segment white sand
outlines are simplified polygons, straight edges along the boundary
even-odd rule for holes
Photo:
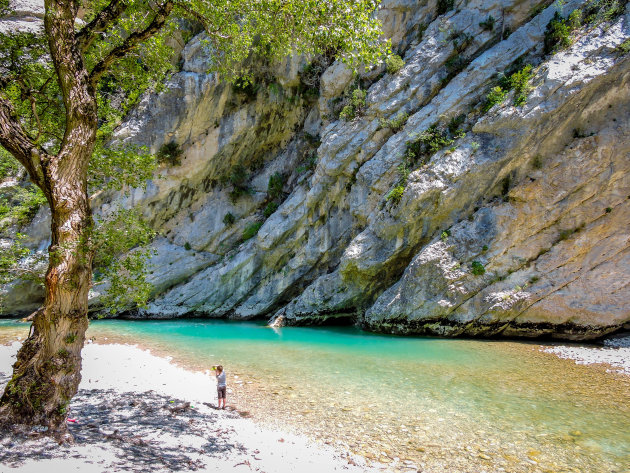
[[[114,390],[120,394],[134,392],[133,398],[143,399],[142,392],[151,391],[167,397],[191,402],[196,412],[212,416],[212,431],[221,431],[222,439],[241,446],[224,452],[212,452],[204,455],[200,445],[192,445],[206,440],[184,432],[166,433],[157,428],[149,440],[151,445],[163,443],[165,448],[180,445],[197,448],[200,453],[196,458],[196,471],[211,472],[263,471],[267,473],[278,472],[355,472],[378,471],[367,466],[362,458],[352,457],[350,463],[346,454],[324,445],[315,444],[305,437],[260,427],[250,419],[242,418],[230,411],[218,411],[201,403],[206,402],[216,403],[216,383],[213,376],[188,371],[172,364],[166,359],[155,356],[134,346],[87,344],[83,351],[83,377],[79,392],[90,394],[89,390]],[[82,444],[78,441],[75,445],[64,447],[63,458],[34,459],[27,455],[20,465],[0,466],[0,472],[63,472],[147,471],[146,465],[138,468],[131,457],[122,465],[128,453],[119,443],[104,441]],[[19,343],[8,346],[0,346],[0,373],[9,374]],[[30,442],[41,448],[57,449],[49,440],[39,439]],[[11,452],[1,450],[15,445],[8,439],[0,447],[0,459],[3,453],[9,456]],[[172,471],[157,462],[151,472]],[[72,413],[81,422],[81,414],[74,409]],[[95,435],[108,436],[100,427]],[[130,418],[127,422],[134,423],[139,419]],[[93,391],[96,403],[99,393]]]
[[[543,351],[555,354],[561,358],[574,360],[578,364],[606,364],[610,366],[606,371],[620,373],[630,375],[630,337],[625,336],[608,339],[603,342],[607,347],[600,348],[596,347],[578,346],[556,346],[543,348]]]

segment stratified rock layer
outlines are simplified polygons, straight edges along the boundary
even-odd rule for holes
[[[489,336],[546,336],[587,340],[615,330],[630,322],[630,124],[630,56],[618,47],[630,37],[629,9],[611,23],[582,29],[570,47],[546,58],[542,53],[545,28],[559,8],[565,16],[585,3],[577,0],[546,6],[516,0],[500,3],[476,0],[438,17],[435,4],[388,0],[379,13],[387,35],[404,58],[404,68],[392,75],[381,67],[358,78],[368,91],[366,105],[359,117],[349,122],[337,119],[343,97],[357,82],[344,64],[315,60],[322,73],[318,90],[304,74],[305,58],[294,58],[275,70],[260,68],[254,87],[243,89],[221,84],[207,70],[208,58],[199,35],[182,50],[182,71],[174,76],[165,94],[147,97],[117,132],[117,140],[150,146],[153,151],[173,140],[184,150],[179,166],[163,167],[145,190],[133,190],[128,196],[112,195],[100,197],[101,213],[119,205],[140,207],[162,236],[153,243],[157,253],[151,278],[157,290],[148,308],[130,314],[139,317],[205,316],[239,318],[268,317],[275,324],[319,324],[338,318],[353,320],[372,330],[400,333]],[[385,197],[400,179],[399,168],[409,143],[431,126],[462,116],[458,123],[466,133],[410,172],[400,203]],[[482,102],[498,75],[520,59],[535,65],[525,105],[514,106],[513,92],[500,104],[483,113]],[[396,132],[381,123],[404,112],[410,117]],[[282,196],[268,193],[269,177],[282,175]],[[256,222],[263,224],[253,237],[243,241],[244,232]],[[492,31],[482,24],[491,16],[497,20]]]

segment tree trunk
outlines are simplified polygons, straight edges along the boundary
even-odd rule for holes
[[[76,394],[81,377],[81,353],[88,324],[87,313],[88,292],[91,284],[91,272],[92,256],[88,243],[91,218],[84,173],[78,172],[74,166],[69,165],[83,160],[68,159],[52,164],[47,171],[48,191],[52,214],[52,241],[49,249],[50,261],[46,276],[46,294],[44,306],[36,313],[30,335],[18,352],[13,375],[0,400],[0,421],[15,426],[44,425],[52,432],[65,433],[66,408],[71,398]]]
[[[13,374],[0,400],[0,425],[12,427],[40,425],[48,427],[49,432],[66,433],[65,415],[68,403],[77,392],[81,377],[81,352],[87,327],[88,292],[91,284],[92,266],[92,252],[89,247],[89,235],[92,223],[87,188],[87,167],[96,142],[97,120],[97,101],[75,35],[75,21],[79,4],[78,0],[45,0],[44,23],[51,56],[63,97],[66,114],[66,127],[60,151],[56,156],[40,156],[38,167],[41,171],[41,176],[29,170],[31,177],[42,189],[48,200],[52,216],[49,264],[46,276],[45,304],[35,316],[30,335],[18,352]],[[29,164],[26,156],[34,153],[31,148],[28,152],[14,154],[25,166]]]

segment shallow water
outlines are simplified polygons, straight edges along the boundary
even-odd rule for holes
[[[259,421],[292,428],[326,442],[385,463],[391,463],[396,470],[466,472],[628,472],[630,463],[630,378],[607,373],[601,368],[582,366],[539,352],[540,345],[511,342],[398,337],[369,334],[350,327],[272,329],[258,323],[188,320],[166,321],[129,321],[110,320],[92,322],[88,334],[99,342],[131,342],[173,357],[177,363],[202,371],[217,363],[225,365],[230,391],[228,402]],[[26,334],[28,325],[0,320],[0,342]]]

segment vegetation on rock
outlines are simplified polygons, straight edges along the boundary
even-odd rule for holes
[[[246,241],[250,239],[256,235],[263,224],[262,222],[253,222],[246,226],[242,234],[242,241]]]
[[[387,73],[391,74],[395,74],[401,70],[404,66],[404,62],[402,58],[398,55],[390,55],[386,60],[386,69]]]
[[[380,119],[379,124],[380,128],[390,128],[395,134],[402,129],[408,120],[409,116],[406,112],[398,112],[394,118],[388,119]]]
[[[479,25],[483,30],[488,31],[493,31],[496,20],[495,19],[491,14],[487,19],[479,23]]]
[[[346,121],[350,121],[357,117],[361,115],[366,104],[367,91],[357,88],[352,90],[349,101],[350,103],[344,106],[340,113],[339,118]]]
[[[483,275],[486,271],[484,266],[481,262],[477,261],[473,261],[471,264],[471,270],[472,274],[477,275]]]
[[[175,141],[170,141],[172,142],[165,143],[161,146],[157,153],[158,161],[162,163],[166,163],[172,166],[176,166],[180,164],[180,158],[182,151],[179,146]]]

